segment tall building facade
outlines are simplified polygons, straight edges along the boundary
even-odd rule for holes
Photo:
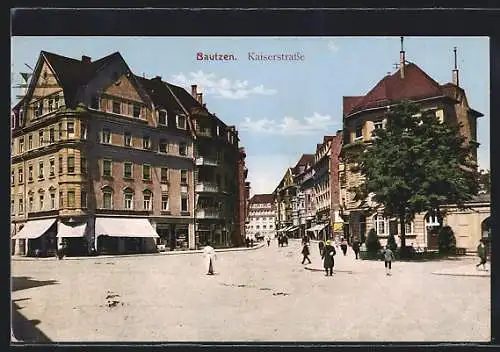
[[[237,241],[238,245],[243,244],[246,236],[246,224],[248,216],[248,212],[250,188],[250,182],[247,182],[246,180],[248,176],[248,170],[245,163],[246,154],[244,148],[239,148],[238,173],[238,186],[239,190],[238,195],[238,219],[239,231]]]
[[[396,72],[387,75],[372,89],[364,96],[347,96],[343,98],[343,147],[359,142],[369,145],[374,130],[385,127],[388,109],[393,105],[404,100],[409,100],[418,104],[422,110],[432,113],[442,121],[452,124],[461,124],[460,133],[466,137],[467,142],[477,147],[477,119],[483,115],[469,106],[464,89],[459,86],[459,73],[456,66],[452,73],[452,83],[440,84],[434,80],[415,64],[410,62],[406,61],[403,48],[400,53],[400,64]],[[365,241],[367,232],[374,228],[383,245],[391,232],[397,237],[399,225],[397,220],[386,218],[382,215],[381,210],[370,212],[364,202],[354,200],[354,195],[348,188],[357,186],[364,181],[359,172],[353,172],[352,165],[341,161],[340,169],[341,191],[341,201],[344,214],[348,220],[350,238]],[[438,246],[437,231],[433,231],[445,223],[446,219],[430,214],[417,214],[413,222],[406,225],[407,244],[434,249]],[[470,159],[470,167],[477,168],[477,154],[475,150]],[[470,244],[466,243],[465,239],[457,238],[457,246],[469,248]]]
[[[264,237],[269,236],[269,238],[274,238],[276,234],[276,230],[275,226],[276,220],[275,198],[273,194],[257,194],[249,199],[249,205],[247,227],[247,234],[250,239],[255,239],[259,237]]]
[[[118,52],[95,61],[86,56],[77,60],[42,51],[38,60],[25,97],[12,109],[11,217],[14,252],[18,254],[52,254],[59,242],[66,242],[69,252],[83,254],[96,251],[102,253],[147,252],[156,251],[159,244],[172,249],[184,248],[193,249],[197,247],[200,241],[195,232],[196,193],[201,190],[198,183],[199,165],[197,123],[205,108],[183,89],[162,81],[160,77],[148,79],[134,75]],[[238,139],[236,130],[218,121],[219,141],[213,141],[212,145],[218,145],[225,157],[225,180],[236,180],[238,155]],[[227,224],[237,224],[235,206],[238,195],[236,183],[227,182],[223,190],[228,210],[224,215]],[[229,244],[221,235],[220,244]],[[226,230],[233,231],[234,227],[226,226]]]

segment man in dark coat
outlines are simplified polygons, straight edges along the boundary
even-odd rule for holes
[[[355,254],[356,259],[358,259],[358,255],[360,250],[360,245],[358,241],[355,241],[352,246],[352,248]]]
[[[307,243],[304,243],[302,251],[303,257],[302,264],[304,264],[307,259],[309,265],[310,263],[311,265],[311,261],[308,256],[309,256],[310,252],[309,248]]]
[[[326,276],[330,275],[331,277],[333,273],[334,261],[334,257],[336,253],[335,248],[332,246],[330,241],[328,240],[323,250],[322,260],[323,259],[324,260],[323,264],[326,272]]]

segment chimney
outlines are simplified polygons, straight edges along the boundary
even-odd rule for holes
[[[206,108],[206,103],[204,103],[202,104],[203,108]]]
[[[191,85],[191,87],[192,93],[191,93],[194,98],[197,98],[197,85]]]
[[[203,104],[203,102],[202,93],[197,93],[196,96],[196,100],[199,102],[197,103]]]
[[[401,36],[401,42],[400,61],[400,75],[402,79],[404,79],[405,73],[405,52],[403,46],[403,36]]]
[[[160,76],[155,76],[153,79],[153,80],[160,81],[162,80],[162,77]]]
[[[81,62],[84,63],[88,64],[91,63],[91,57],[83,55],[82,56]]]
[[[455,46],[454,49],[454,67],[452,80],[454,85],[459,86],[459,72],[457,66],[457,50]]]

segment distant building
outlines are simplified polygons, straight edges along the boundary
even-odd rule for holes
[[[276,219],[275,198],[273,194],[257,194],[250,198],[247,222],[247,236],[252,239],[269,236],[270,238],[274,238],[276,233],[275,223]]]

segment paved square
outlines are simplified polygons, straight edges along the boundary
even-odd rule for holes
[[[12,260],[14,334],[19,339],[27,341],[266,341],[481,341],[490,341],[490,278],[486,277],[435,275],[436,270],[474,266],[476,258],[427,262],[394,262],[392,276],[385,276],[384,262],[355,260],[352,251],[345,257],[337,250],[334,276],[326,277],[323,272],[306,270],[301,263],[301,247],[299,241],[289,241],[289,247],[278,248],[274,240],[270,246],[248,251],[219,253],[214,276],[207,276],[201,254],[128,256],[103,258],[20,260]],[[320,260],[316,244],[311,244],[311,266],[320,268]]]

